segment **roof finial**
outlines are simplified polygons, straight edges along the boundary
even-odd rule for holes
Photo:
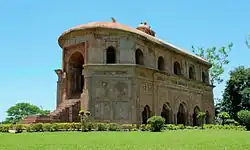
[[[111,17],[113,23],[116,23],[116,19],[113,17]]]

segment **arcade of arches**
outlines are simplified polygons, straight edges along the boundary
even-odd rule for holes
[[[174,113],[171,108],[169,104],[170,103],[166,103],[164,104],[163,104],[160,115],[164,118],[165,118],[165,123],[168,124],[178,124],[189,125],[198,126],[200,125],[200,121],[197,118],[198,113],[200,112],[200,109],[197,105],[190,114],[191,113],[193,114],[189,117],[185,103],[181,103],[178,108],[178,111],[175,116]],[[146,105],[143,110],[142,113],[142,123],[145,124],[147,123],[147,119],[151,117],[152,116],[152,112],[150,106]],[[210,120],[209,112],[207,110],[206,112],[205,123],[207,124],[211,123]]]

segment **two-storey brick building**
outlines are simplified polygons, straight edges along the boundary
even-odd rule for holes
[[[114,20],[111,22],[95,22],[77,26],[66,31],[59,37],[59,44],[62,49],[62,69],[57,69],[56,72],[58,76],[57,87],[57,109],[48,116],[55,121],[68,122],[79,121],[78,113],[81,108],[90,111],[93,118],[98,121],[105,121],[125,123],[145,123],[148,118],[153,115],[160,115],[166,118],[166,123],[197,125],[196,115],[200,111],[206,112],[206,123],[213,123],[214,117],[213,87],[209,85],[209,76],[208,71],[211,66],[208,62],[197,56],[155,37],[155,33],[147,23],[142,23],[137,28],[133,28],[120,24]]]

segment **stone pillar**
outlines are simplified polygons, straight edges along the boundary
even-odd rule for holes
[[[56,69],[55,71],[58,77],[57,86],[57,102],[56,107],[60,106],[59,105],[62,101],[62,89],[61,91],[62,87],[62,70],[60,69]]]
[[[176,124],[177,124],[177,114],[175,112],[173,115],[173,123]]]
[[[69,122],[73,122],[73,106],[70,106],[69,109]]]

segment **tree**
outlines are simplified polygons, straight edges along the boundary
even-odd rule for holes
[[[200,121],[202,129],[204,128],[204,120],[206,116],[206,113],[204,112],[199,112],[197,116],[197,119]]]
[[[192,47],[192,51],[198,56],[206,60],[210,63],[212,64],[212,66],[209,71],[210,77],[210,81],[211,85],[219,84],[224,81],[223,80],[220,76],[224,73],[224,66],[228,64],[229,62],[228,57],[228,53],[230,52],[233,45],[233,43],[230,43],[227,47],[215,48],[217,47],[208,48],[206,49],[198,47],[196,49],[193,45]]]
[[[250,130],[250,111],[246,110],[242,110],[238,112],[237,115],[241,124],[242,125],[246,126],[247,130]]]
[[[238,120],[237,116],[237,112],[238,112],[241,110],[249,110],[250,108],[250,68],[244,68],[243,66],[239,66],[230,72],[230,79],[227,81],[225,89],[223,95],[223,97],[220,103],[221,107],[221,110],[224,111],[228,112],[232,117],[234,120]]]
[[[222,125],[224,125],[227,118],[228,120],[230,117],[230,115],[226,112],[222,112],[218,114],[218,116],[221,120],[222,118]]]
[[[17,103],[17,104],[11,107],[7,110],[7,116],[8,116],[5,121],[7,123],[16,123],[22,120],[26,117],[32,115],[44,115],[49,113],[51,111],[45,110],[40,109],[38,106],[37,106],[27,103]]]

